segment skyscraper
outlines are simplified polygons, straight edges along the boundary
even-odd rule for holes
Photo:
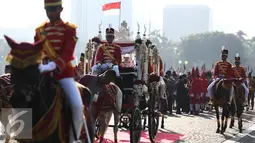
[[[208,6],[200,5],[173,5],[166,7],[164,10],[163,23],[163,27],[164,35],[169,38],[175,41],[179,41],[180,37],[187,36],[191,34],[198,33],[206,32],[211,30],[212,18],[212,14],[211,10]]]

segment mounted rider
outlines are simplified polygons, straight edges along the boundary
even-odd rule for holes
[[[75,70],[71,63],[74,58],[73,54],[74,52],[75,46],[78,39],[76,36],[76,26],[70,23],[65,22],[61,19],[60,15],[63,10],[62,4],[62,0],[44,0],[44,7],[46,11],[47,17],[49,18],[49,22],[46,22],[40,25],[36,30],[35,41],[45,40],[44,47],[44,51],[47,56],[44,60],[44,65],[40,65],[39,69],[41,73],[46,73],[46,75],[51,72],[62,88],[66,94],[67,98],[66,98],[70,105],[72,113],[72,119],[74,127],[76,134],[76,138],[74,135],[73,126],[70,127],[69,142],[71,143],[75,140],[80,138],[81,131],[83,123],[83,105],[79,90],[78,89],[74,80]]]
[[[115,71],[117,76],[120,76],[119,71],[119,66],[121,62],[121,49],[119,45],[113,43],[114,37],[115,39],[114,32],[115,30],[112,28],[107,28],[106,31],[106,37],[107,43],[105,44],[103,44],[97,49],[95,57],[96,65],[95,64],[92,68],[92,73],[95,73],[100,74],[96,72],[98,71],[98,68],[102,68],[102,70],[107,70],[107,68],[111,68]]]
[[[249,90],[246,86],[245,84],[247,76],[246,78],[246,74],[245,69],[243,66],[240,66],[241,62],[240,61],[240,57],[238,53],[237,53],[235,57],[235,66],[232,67],[233,71],[233,78],[242,78],[242,85],[245,90],[245,99],[247,102],[247,98],[248,96]]]
[[[231,63],[227,61],[228,55],[228,51],[223,45],[221,55],[221,61],[216,62],[214,70],[214,80],[208,87],[208,89],[207,87],[209,98],[210,96],[213,100],[214,99],[213,92],[213,88],[216,82],[220,81],[221,79],[228,78],[232,78],[232,73],[233,75],[232,69],[232,65]],[[233,88],[232,86],[230,93],[231,91],[231,96],[230,96],[232,99],[233,95]]]

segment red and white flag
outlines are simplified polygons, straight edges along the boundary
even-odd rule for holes
[[[114,2],[112,3],[108,3],[103,5],[102,10],[103,11],[105,16],[112,15],[120,15],[121,2]]]

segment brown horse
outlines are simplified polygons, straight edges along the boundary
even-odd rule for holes
[[[107,70],[106,72],[102,74],[97,76],[91,75],[85,75],[81,78],[79,82],[83,85],[87,87],[91,90],[93,96],[92,107],[92,111],[93,121],[98,123],[97,132],[96,130],[98,139],[99,137],[99,143],[103,142],[105,133],[109,124],[112,114],[114,114],[114,142],[117,143],[118,141],[117,133],[118,131],[118,124],[120,119],[120,115],[122,104],[122,99],[123,97],[122,92],[119,87],[115,84],[113,83],[116,79],[116,75],[115,71],[111,70]]]
[[[234,85],[233,83],[234,91],[234,97],[232,102],[231,105],[230,111],[231,115],[231,120],[230,127],[231,129],[234,125],[234,118],[236,113],[238,120],[238,124],[239,132],[242,133],[242,114],[244,109],[245,95],[245,90],[243,86],[242,85],[242,80],[237,79],[235,80],[234,81]]]
[[[11,51],[6,60],[10,63],[11,69],[11,83],[13,86],[13,91],[11,95],[10,102],[13,108],[32,108],[32,139],[27,139],[25,140],[16,138],[20,143],[25,142],[39,143],[62,142],[67,142],[69,139],[69,130],[68,128],[71,123],[70,110],[66,100],[62,98],[63,93],[61,88],[56,83],[56,81],[49,76],[44,75],[39,73],[38,67],[42,60],[43,56],[42,47],[44,40],[33,44],[23,42],[21,43],[17,43],[8,37],[6,35],[6,39],[11,48]],[[91,113],[90,108],[91,98],[91,94],[89,90],[83,86],[79,85],[79,88],[81,92],[83,101],[85,106],[85,112],[88,130],[89,130],[90,140],[94,138],[94,128],[92,120],[89,118]]]
[[[227,127],[227,123],[229,116],[230,100],[230,94],[232,86],[232,80],[223,79],[217,82],[216,82],[213,88],[213,94],[214,92],[212,99],[211,98],[211,103],[214,107],[216,112],[217,124],[217,128],[216,133],[221,133],[222,135],[225,131]],[[221,123],[220,125],[219,107],[223,107],[221,119]]]

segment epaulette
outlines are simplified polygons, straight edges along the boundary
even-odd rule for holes
[[[36,30],[40,28],[45,26],[47,23],[48,22],[45,22],[43,23],[39,26],[36,28]]]
[[[113,43],[113,46],[116,47],[121,48],[118,44]]]
[[[67,27],[72,29],[76,29],[78,27],[76,25],[68,22],[65,23]]]

